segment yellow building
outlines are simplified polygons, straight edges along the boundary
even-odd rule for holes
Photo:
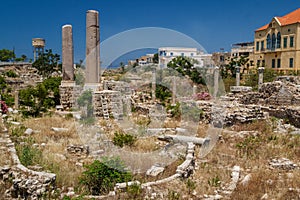
[[[271,68],[275,70],[285,72],[294,71],[298,71],[300,68],[300,8],[282,17],[274,17],[271,22],[260,28],[255,31],[255,40],[254,57],[256,66],[261,67]]]

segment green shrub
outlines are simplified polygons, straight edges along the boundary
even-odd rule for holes
[[[10,70],[5,73],[7,77],[15,78],[19,76],[14,72],[15,71]]]
[[[127,193],[129,198],[132,199],[141,199],[142,197],[142,189],[141,185],[135,183],[135,184],[132,185],[127,187]]]
[[[103,158],[103,160],[102,161],[96,160],[91,164],[83,167],[87,168],[86,169],[83,173],[79,180],[81,185],[86,189],[89,194],[95,195],[106,194],[113,189],[116,183],[126,182],[131,181],[132,177],[131,173],[126,171],[123,162],[119,159],[121,158],[112,157],[114,158]]]
[[[191,194],[192,191],[196,189],[196,182],[191,180],[192,179],[187,179],[186,184],[187,190],[188,188],[188,194]]]
[[[262,141],[262,140],[263,139],[258,136],[247,136],[243,141],[236,144],[236,146],[238,149],[238,153],[241,157],[246,156],[248,158],[257,156],[257,153],[256,155],[258,148],[259,148]]]
[[[220,178],[218,176],[218,175],[208,180],[208,184],[213,187],[219,187],[221,184]]]
[[[42,158],[42,154],[41,150],[40,150],[28,144],[23,146],[19,145],[16,148],[20,162],[25,166],[28,166],[38,164],[39,162]]]
[[[118,146],[121,147],[126,146],[124,145],[131,146],[135,143],[136,139],[136,137],[129,134],[127,134],[115,132],[114,134],[113,143],[113,144]]]
[[[180,103],[177,102],[176,105],[173,105],[169,104],[166,109],[168,112],[170,109],[171,113],[171,117],[173,118],[177,118],[176,119],[180,118],[181,114],[181,110]]]

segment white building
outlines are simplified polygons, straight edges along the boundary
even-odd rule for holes
[[[167,64],[174,58],[179,57],[177,56],[182,56],[194,59],[198,61],[198,63],[196,66],[200,67],[209,66],[212,64],[212,55],[210,54],[205,54],[204,52],[200,51],[196,48],[190,48],[172,47],[162,47],[161,49],[160,47],[158,52],[159,58],[159,65],[162,69],[163,68],[167,67]]]

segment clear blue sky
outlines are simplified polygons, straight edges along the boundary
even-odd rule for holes
[[[221,47],[229,52],[231,44],[239,42],[253,41],[254,34],[254,30],[270,22],[273,16],[282,16],[300,7],[300,0],[212,0],[208,1],[194,0],[177,1],[173,0],[66,0],[39,1],[35,0],[27,1],[21,0],[2,0],[0,6],[1,29],[0,30],[0,48],[15,49],[17,56],[24,54],[31,58],[33,57],[31,43],[31,39],[35,37],[46,38],[46,47],[61,55],[61,26],[65,24],[73,24],[75,60],[77,62],[85,57],[85,15],[87,10],[94,9],[100,11],[100,21],[101,41],[102,41],[120,32],[135,28],[146,27],[160,27],[175,30],[185,34],[191,37],[201,44],[209,53],[219,51]]]

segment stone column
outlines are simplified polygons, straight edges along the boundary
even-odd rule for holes
[[[214,70],[214,90],[213,97],[216,98],[217,96],[217,95],[219,88],[219,68],[217,65]]]
[[[155,67],[152,71],[152,102],[155,103],[156,99],[156,71]]]
[[[236,86],[240,86],[240,66],[236,66]]]
[[[196,95],[197,93],[197,86],[195,85],[193,85],[193,95]]]
[[[62,28],[62,61],[63,81],[74,81],[74,60],[73,45],[73,41],[72,26],[70,25],[64,25]]]
[[[260,88],[260,87],[263,83],[263,79],[264,67],[259,67],[258,70],[258,88]]]
[[[99,15],[98,11],[92,10],[88,10],[86,16],[86,83],[91,84],[97,85],[99,82],[100,60],[100,43],[99,22]]]
[[[176,76],[173,76],[172,91],[172,104],[175,105],[176,103]]]
[[[17,90],[19,89],[15,90],[14,104],[15,109],[18,109],[19,107],[19,90]]]

